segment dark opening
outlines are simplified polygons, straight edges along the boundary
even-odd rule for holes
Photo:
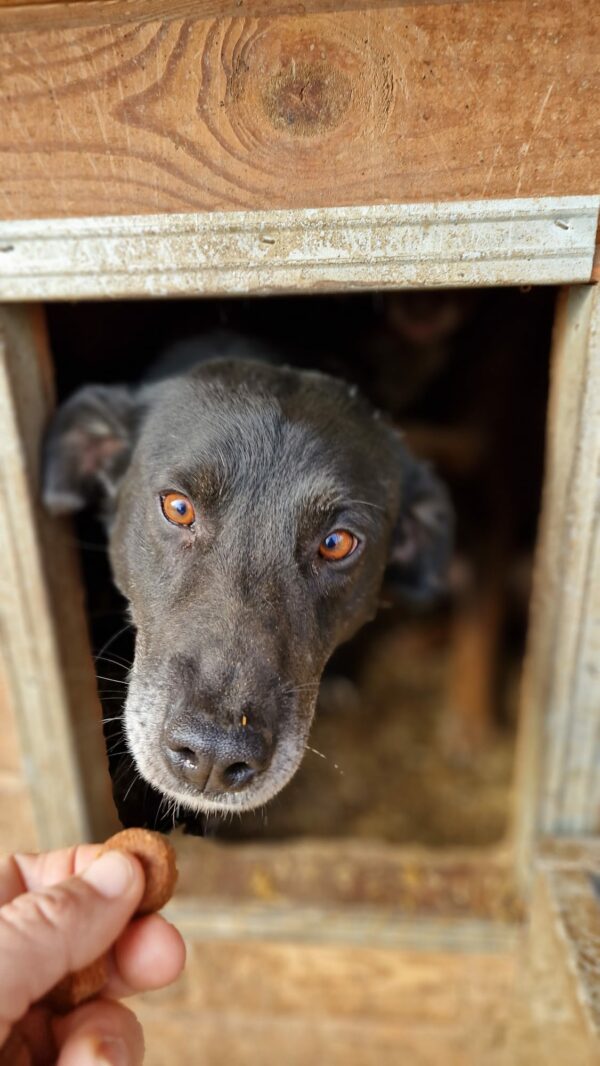
[[[450,487],[459,520],[450,597],[429,611],[387,610],[334,656],[328,668],[308,750],[298,775],[265,809],[231,821],[212,820],[204,831],[226,839],[354,836],[432,845],[487,844],[503,837],[509,810],[520,667],[523,653],[542,474],[549,345],[555,293],[553,289],[508,289],[227,300],[94,303],[50,306],[48,316],[60,399],[85,382],[138,381],[168,343],[224,326],[280,345],[284,360],[342,375],[356,384],[403,429],[413,450],[431,460]],[[87,513],[77,523],[83,558],[92,641],[97,662],[108,749],[117,805],[123,822],[168,828],[174,823],[169,805],[135,776],[120,733],[119,714],[134,638],[124,616],[124,605],[111,582],[99,524]]]

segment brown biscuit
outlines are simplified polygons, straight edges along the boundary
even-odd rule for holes
[[[16,1029],[13,1029],[5,1042],[0,1049],[0,1066],[32,1066],[33,1060],[30,1052],[24,1039]]]
[[[44,1004],[58,1013],[66,1013],[95,996],[104,988],[108,979],[108,965],[106,955],[89,965],[68,975],[56,985],[44,999]]]
[[[150,914],[162,908],[171,897],[177,877],[177,872],[174,849],[164,836],[146,829],[130,828],[116,834],[105,842],[99,850],[98,856],[109,850],[122,850],[134,855],[142,865],[145,877],[145,891],[135,914],[141,915]],[[69,975],[59,982],[44,999],[44,1003],[59,1013],[66,1013],[98,994],[108,981],[108,966],[106,956],[86,967]]]
[[[165,837],[155,832],[140,828],[128,828],[109,838],[101,848],[99,854],[109,850],[122,850],[134,855],[140,862],[143,868],[146,880],[145,891],[137,911],[141,915],[152,913],[161,909],[169,900],[173,892],[177,877],[176,859],[174,849]]]

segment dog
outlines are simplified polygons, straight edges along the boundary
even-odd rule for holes
[[[429,466],[411,456],[400,435],[355,389],[338,378],[278,363],[277,353],[259,342],[228,334],[216,334],[177,345],[141,385],[84,386],[59,408],[45,437],[42,496],[49,513],[62,516],[96,504],[105,525],[114,580],[127,600],[137,639],[123,715],[126,740],[140,775],[158,791],[194,813],[245,811],[266,804],[295,775],[306,749],[322,671],[333,651],[373,617],[382,601],[427,601],[443,588],[452,545],[453,516],[448,494]]]

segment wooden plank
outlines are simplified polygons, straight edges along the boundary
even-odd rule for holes
[[[156,996],[138,997],[133,1005],[145,1028],[148,1062],[195,1063],[187,1049],[202,1047],[202,1062],[242,1064],[259,1061],[264,1064],[321,1062],[362,1064],[410,1062],[464,1066],[492,1063],[491,1053],[501,1027],[506,1026],[516,969],[516,951],[484,951],[480,954],[445,953],[439,946],[424,950],[331,944],[306,944],[284,939],[275,943],[230,939],[225,943],[188,937],[187,969],[177,985]]]
[[[493,968],[497,953],[488,951],[464,956],[459,952],[445,954],[442,950],[390,950],[380,947],[325,944],[303,944],[284,940],[274,943],[231,939],[228,943],[188,939],[188,966],[179,984],[160,997],[160,1002],[191,1011],[207,1010],[257,1016],[264,1010],[277,1017],[310,1017],[316,1022],[329,1017],[350,1020],[368,1016],[372,1022],[415,1024],[453,1024],[459,1015],[471,1015],[478,1002],[481,983],[487,967]],[[505,972],[514,971],[514,954],[507,952],[498,955],[506,963]],[[260,981],[248,981],[251,972],[261,973]]]
[[[19,30],[13,8],[0,10],[0,152],[2,156],[2,217],[6,219],[272,209],[596,194],[600,147],[593,121],[599,90],[600,16],[595,0],[474,1],[468,4],[418,4],[261,18],[245,17],[170,17],[164,10],[151,21],[113,21],[108,4],[104,24],[43,28],[39,7],[29,8],[29,25]],[[64,5],[70,21],[74,6]]]
[[[0,773],[0,854],[8,854],[17,851],[36,851],[40,845],[29,788],[20,774]]]
[[[436,918],[419,916],[408,917],[402,907],[353,905],[344,907],[292,904],[259,904],[243,901],[237,906],[227,903],[208,902],[198,896],[184,901],[179,900],[169,905],[165,913],[187,938],[205,943],[239,940],[269,942],[292,941],[297,944],[323,944],[422,951],[431,950],[464,955],[484,955],[514,949],[518,936],[518,926],[505,922],[459,917],[449,907],[446,916]]]
[[[68,4],[63,0],[0,0],[0,9],[8,8],[11,14],[27,14],[27,8],[34,6],[36,18],[43,17],[61,19],[68,23],[92,25],[105,22],[109,13],[111,22],[141,18],[154,19],[159,13],[165,17],[178,18],[192,15],[198,18],[226,18],[240,16],[256,18],[299,14],[298,0],[171,0],[167,10],[163,0],[69,0]],[[383,10],[396,7],[451,3],[474,3],[476,0],[366,0],[303,0],[301,13],[345,12],[359,10]],[[489,3],[507,2],[507,0],[485,0]]]
[[[503,1060],[495,1057],[494,1043],[503,1027],[504,989],[493,987],[488,970],[486,986],[489,997],[474,1026],[412,1025],[397,1023],[378,1024],[363,1015],[352,1021],[327,1020],[319,1023],[310,1018],[273,1018],[265,1012],[251,1016],[203,1011],[192,1012],[159,1010],[135,1000],[133,1006],[143,1026],[146,1040],[145,1066],[161,1066],[176,1061],[179,1066],[198,1066],[200,1048],[202,1066],[255,1066],[257,1061],[263,1066],[304,1066],[311,1062],[329,1066],[396,1066],[403,1062],[424,1066],[504,1066]],[[249,981],[261,980],[254,966],[249,972]]]
[[[362,907],[364,929],[372,914],[389,915],[389,921],[398,922],[400,911],[412,922],[420,918],[447,920],[451,918],[477,923],[512,926],[522,918],[522,908],[515,889],[511,855],[496,849],[441,849],[401,848],[384,842],[346,839],[281,841],[276,847],[271,843],[223,844],[178,833],[173,836],[180,873],[175,903],[178,921],[201,922],[204,936],[206,923],[200,912],[218,909],[230,909],[233,923],[244,908],[248,927],[256,935],[264,905],[271,907],[270,928],[292,936],[292,925],[284,927],[288,910],[300,908],[314,916],[315,927],[329,908]]]
[[[508,854],[465,849],[442,851],[399,848],[377,841],[309,840],[271,844],[222,844],[175,833],[180,874],[176,894],[165,913],[182,930],[188,949],[186,971],[175,985],[155,995],[138,997],[132,1003],[145,1028],[148,1063],[192,1063],[200,1045],[204,1063],[242,1066],[258,1060],[266,1064],[319,1062],[360,1064],[410,1062],[495,1066],[494,1047],[507,1023],[521,935],[520,909],[510,885],[511,863]]]
[[[0,222],[0,295],[11,300],[183,295],[218,295],[368,288],[525,284],[588,280],[592,269],[599,200],[597,196],[469,203],[337,208],[291,212],[248,212]]]
[[[561,1066],[576,1062],[578,1066],[595,1066],[600,1060],[600,984],[597,979],[600,968],[600,901],[592,879],[600,877],[600,847],[596,841],[594,859],[573,865],[572,861],[563,864],[558,856],[540,861],[537,865],[531,904],[531,914],[528,934],[523,950],[506,1061],[513,1066],[529,1066],[533,1063]]]
[[[32,800],[39,847],[56,847],[91,837],[103,837],[114,826],[99,707],[89,649],[75,547],[67,525],[43,515],[37,501],[40,436],[51,406],[50,370],[41,315],[33,309],[0,307],[0,553],[3,561],[0,576],[0,639],[6,668],[8,691],[18,725],[26,779]]]
[[[547,437],[546,474],[530,626],[530,638],[524,675],[518,769],[517,843],[522,870],[530,863],[533,840],[538,833],[577,834],[597,832],[600,827],[600,582],[600,303],[600,292],[595,286],[564,290],[559,303],[554,334]]]
[[[0,774],[7,772],[18,776],[22,774],[22,756],[14,706],[10,698],[7,676],[7,671],[2,648],[0,648]]]

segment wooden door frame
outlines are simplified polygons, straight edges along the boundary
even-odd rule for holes
[[[600,680],[593,661],[600,623],[600,592],[591,579],[600,551],[597,469],[600,453],[600,300],[591,278],[599,197],[538,199],[208,215],[0,222],[0,336],[1,369],[0,442],[3,473],[0,507],[2,538],[18,581],[8,574],[0,615],[10,694],[21,732],[25,772],[31,788],[41,848],[102,834],[112,818],[98,712],[75,550],[63,525],[42,516],[36,503],[39,441],[52,404],[45,344],[36,307],[17,307],[7,301],[35,302],[53,299],[193,295],[332,290],[555,283],[568,286],[560,298],[554,336],[545,487],[528,652],[524,676],[513,831],[520,871],[530,868],[533,845],[540,834],[589,833],[597,829],[600,791]],[[25,494],[27,527],[15,522],[11,501]],[[92,739],[85,732],[94,721],[97,727]],[[55,580],[58,569],[63,576],[60,592]]]

